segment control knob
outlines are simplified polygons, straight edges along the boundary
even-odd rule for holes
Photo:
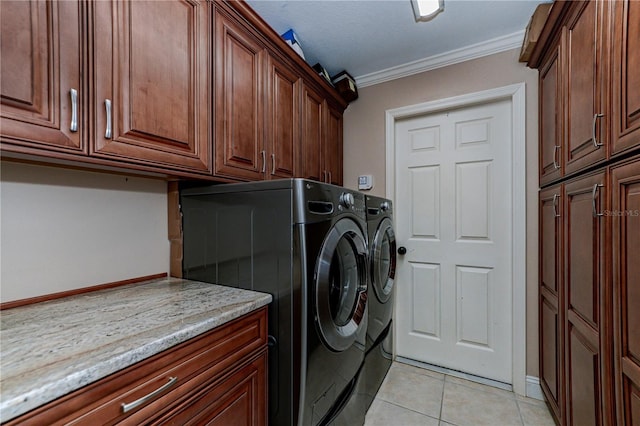
[[[391,208],[391,206],[389,202],[387,201],[385,201],[381,203],[380,208],[383,211],[389,211]]]
[[[341,194],[339,199],[339,203],[346,208],[350,208],[355,205],[355,200],[353,194],[351,193],[346,192]]]

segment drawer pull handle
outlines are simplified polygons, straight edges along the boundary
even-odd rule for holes
[[[599,188],[605,187],[604,186],[603,184],[594,184],[592,191],[592,205],[593,217],[596,218],[600,217],[605,215],[602,213],[598,213],[597,210],[597,205],[596,207],[598,188]]]
[[[266,171],[266,152],[264,149],[262,152],[261,150],[262,166],[261,173],[263,173],[263,175]]]
[[[272,168],[271,175],[275,175],[275,167],[276,169],[275,160],[275,154],[272,153],[271,156]]]
[[[553,209],[554,217],[560,217],[561,215],[560,213],[559,215],[557,208],[558,204],[558,200],[560,197],[560,195],[558,194],[554,194],[553,197]]]
[[[604,114],[598,113],[594,114],[592,126],[592,141],[593,143],[595,148],[599,148],[603,146],[605,144],[597,142],[596,129],[597,120],[600,118],[604,117]]]
[[[107,139],[111,139],[112,137],[112,115],[111,117],[112,109],[112,105],[111,100],[107,99],[105,99],[106,121],[106,128],[104,137]]]
[[[130,403],[122,403],[122,412],[125,413],[142,405],[146,403],[175,384],[178,379],[177,377],[170,377],[168,382],[159,388],[152,392],[142,397],[137,400]]]
[[[78,94],[77,90],[72,88],[70,91],[71,104],[72,108],[72,113],[70,127],[71,132],[78,132]]]
[[[554,148],[553,165],[555,170],[559,169],[560,167],[559,162],[555,159],[557,158],[557,154],[561,146],[557,145],[555,145]]]

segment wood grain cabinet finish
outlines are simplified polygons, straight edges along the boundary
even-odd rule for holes
[[[342,110],[326,101],[318,92],[304,85],[302,100],[303,107],[302,122],[302,133],[303,137],[302,148],[302,171],[300,176],[305,178],[338,185],[343,185],[342,158],[342,131],[343,125]]]
[[[594,0],[596,1],[575,2],[577,6],[565,27],[566,59],[566,80],[563,84],[565,90],[564,95],[566,102],[566,130],[567,134],[564,154],[565,170],[567,174],[603,160],[607,158],[608,143],[607,124],[610,119],[607,106],[608,68],[608,49],[606,39],[609,30],[609,2]]]
[[[564,260],[565,340],[566,413],[568,425],[611,425],[611,350],[611,326],[609,318],[611,294],[606,279],[607,272],[604,211],[608,208],[608,189],[605,171],[572,180],[564,185],[564,229],[565,251]]]
[[[214,119],[216,128],[215,153],[215,174],[245,180],[261,180],[265,174],[267,161],[264,149],[264,132],[263,128],[264,108],[263,84],[264,74],[264,63],[267,54],[265,46],[247,29],[234,19],[217,10],[215,16],[216,38],[215,60],[216,64],[216,107]]]
[[[53,151],[83,154],[87,152],[85,137],[86,101],[87,95],[81,75],[84,51],[81,42],[85,35],[83,3],[66,1],[50,2],[32,1],[0,1],[0,71],[1,79],[0,132],[4,151],[29,152],[43,147]]]
[[[7,425],[110,424],[213,424],[264,425],[267,417],[267,311],[265,307],[181,344],[32,411],[7,423]],[[123,404],[130,404],[159,389],[165,389],[151,397],[144,403],[125,412]]]
[[[616,367],[617,425],[635,426],[640,425],[640,253],[640,158],[612,168],[612,204],[608,215],[612,218],[613,262],[613,286],[615,294],[614,301]]]
[[[562,115],[562,92],[563,76],[561,72],[561,66],[562,62],[560,44],[556,42],[556,47],[551,50],[540,69],[539,74],[539,132],[540,136],[539,151],[539,173],[541,185],[554,181],[563,176],[564,161]]]
[[[563,218],[562,185],[556,185],[540,192],[539,213],[539,230],[540,234],[539,257],[540,261],[539,274],[540,278],[539,297],[540,379],[541,386],[555,418],[562,423],[564,395],[564,381],[562,380],[564,368],[563,362],[564,356],[564,335],[563,330],[564,312],[562,308],[564,298],[563,294],[562,275],[563,256],[562,249]]]
[[[539,69],[540,159],[540,205],[539,210],[540,278],[540,371],[542,388],[558,423],[564,425],[640,425],[640,335],[638,331],[640,304],[636,282],[640,272],[635,270],[640,249],[640,219],[626,212],[636,212],[640,206],[639,157],[635,154],[640,146],[640,73],[636,72],[640,64],[640,4],[632,0],[593,0],[576,2],[556,0],[551,8],[547,22],[531,55],[529,66]],[[552,211],[559,213],[560,233],[553,233]],[[556,195],[561,190],[561,206],[554,211]],[[558,277],[556,288],[552,279]]]
[[[612,155],[623,154],[632,150],[640,148],[640,1],[614,1],[613,5],[614,11],[612,71],[612,113],[611,124],[612,128],[611,143]]]
[[[92,97],[93,133],[91,152],[94,156],[146,163],[158,166],[198,172],[210,172],[209,102],[210,94],[210,4],[204,0],[146,1],[113,1],[91,2],[90,24],[93,38],[92,79],[95,90]]]

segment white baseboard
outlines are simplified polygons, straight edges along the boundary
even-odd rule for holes
[[[532,398],[544,401],[544,396],[540,384],[540,378],[533,376],[526,376],[526,396]]]

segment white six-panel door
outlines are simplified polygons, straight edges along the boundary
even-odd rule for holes
[[[398,331],[396,345],[397,355],[512,384],[512,282],[511,243],[512,237],[511,100],[500,100],[495,102],[400,120],[395,122],[395,212],[397,232],[397,245],[406,247],[408,253],[398,257],[396,314]]]

